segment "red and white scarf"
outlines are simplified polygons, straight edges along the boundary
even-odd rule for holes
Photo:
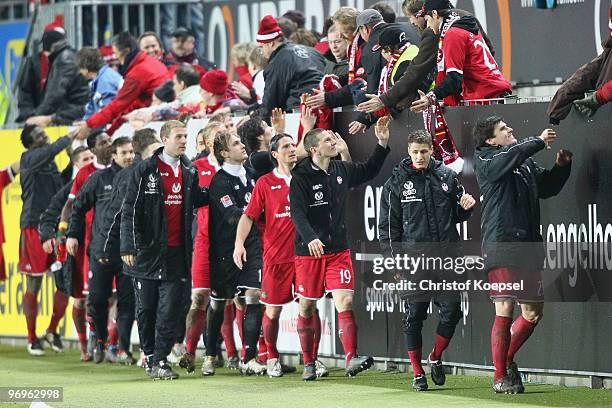
[[[332,130],[333,126],[333,109],[326,106],[325,107],[312,109],[312,113],[317,117],[315,124],[315,128],[319,128],[328,130]],[[324,93],[333,91],[342,87],[340,83],[331,75],[325,75],[319,83],[319,90]],[[300,105],[300,124],[298,130],[298,144],[301,140],[303,135],[303,128],[301,122],[301,113],[305,107],[304,98],[303,96]]]
[[[381,72],[381,76],[379,81],[378,96],[386,92],[390,89],[392,85],[393,73],[395,67],[398,61],[403,53],[411,44],[408,42],[403,46],[396,52],[392,55],[386,65]],[[385,116],[390,114],[388,108],[384,107],[376,112],[374,112],[374,116],[378,118]]]
[[[361,51],[359,46],[359,42],[361,38],[360,34],[356,34],[353,39],[353,40],[348,49],[348,84],[350,84],[356,79],[362,75],[357,72],[357,67],[360,63]]]

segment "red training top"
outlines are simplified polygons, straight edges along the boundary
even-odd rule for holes
[[[175,173],[173,168],[158,158],[157,162],[162,182],[164,201],[164,212],[166,217],[167,243],[168,247],[177,247],[183,245],[183,203],[182,180],[182,166],[179,164],[177,173]]]

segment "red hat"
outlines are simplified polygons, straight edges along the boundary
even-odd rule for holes
[[[225,71],[219,69],[215,69],[207,72],[201,77],[200,83],[200,87],[205,90],[215,95],[223,95],[226,93],[228,86],[228,77]]]
[[[283,36],[283,32],[279,26],[277,21],[274,17],[270,15],[264,16],[259,25],[256,41],[260,43],[268,43],[273,41],[277,38]]]
[[[106,45],[98,47],[101,54],[105,64],[112,65],[118,64],[119,62],[118,58],[116,56],[113,51],[113,49],[111,45]]]

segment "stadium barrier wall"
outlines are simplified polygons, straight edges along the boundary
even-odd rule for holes
[[[566,300],[547,303],[544,310],[544,318],[517,357],[520,365],[532,373],[612,377],[612,356],[607,349],[612,330],[611,268],[604,262],[594,268],[585,268],[574,259],[568,258],[568,266],[549,283],[547,297]],[[381,187],[396,164],[407,155],[406,137],[410,131],[424,127],[421,115],[404,113],[391,124],[391,152],[379,176],[350,192],[349,202],[353,203],[347,221],[356,277],[355,310],[359,331],[359,351],[385,361],[407,362],[401,322],[403,307],[399,295],[374,289],[372,267],[367,252],[377,240],[377,222]],[[556,128],[559,137],[552,150],[539,153],[534,157],[541,166],[551,167],[558,148],[566,148],[574,153],[572,174],[560,196],[541,201],[542,225],[545,240],[557,240],[560,232],[583,226],[608,245],[612,240],[612,155],[608,141],[612,131],[609,119],[612,106],[603,106],[593,119],[587,120],[574,112]],[[466,161],[460,178],[468,193],[480,197],[472,165],[473,145],[471,130],[476,121],[491,114],[501,115],[519,138],[538,134],[547,126],[545,103],[452,108],[446,109],[445,116],[459,150]],[[26,281],[17,271],[19,234],[20,188],[17,180],[6,188],[2,197],[6,240],[4,251],[9,280],[0,283],[0,336],[21,337],[26,335],[25,319],[22,313],[22,296]],[[493,306],[487,302],[477,301],[464,294],[462,301],[462,317],[450,346],[444,356],[446,364],[473,369],[491,369],[490,332],[494,314]],[[342,347],[336,335],[336,324],[332,301],[321,299],[319,306],[324,324],[320,355],[342,358]],[[281,317],[279,341],[279,351],[290,354],[299,354],[299,339],[296,332],[297,308],[294,304],[285,308]],[[371,129],[364,134],[346,137],[354,161],[366,159],[377,141]],[[5,152],[0,159],[0,166],[5,166],[16,160],[23,150],[19,141],[19,131],[2,131],[1,136]],[[40,299],[39,329],[43,330],[51,312],[53,289],[51,278],[46,277]],[[461,231],[471,242],[479,240],[479,205],[474,214]],[[335,129],[344,136],[356,114],[350,110],[335,113]],[[207,123],[206,119],[189,121],[188,157],[195,153],[195,134]],[[432,347],[437,319],[430,315],[423,328],[424,348]],[[66,338],[76,339],[68,308],[67,315],[59,325]],[[287,132],[294,135],[299,121],[298,114],[288,114]],[[66,133],[66,128],[48,130],[53,139]],[[126,126],[118,131],[117,135],[129,135],[133,130]],[[152,123],[147,126],[159,129],[162,123]],[[67,158],[63,155],[57,159],[64,166]],[[132,338],[136,344],[138,339],[134,330]],[[429,313],[436,314],[435,306]]]

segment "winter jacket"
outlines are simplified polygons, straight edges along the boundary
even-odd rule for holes
[[[210,256],[211,262],[231,261],[232,259],[237,228],[238,223],[250,199],[255,183],[253,176],[250,170],[246,167],[246,184],[243,184],[239,177],[235,177],[221,168],[213,177],[210,184],[209,228],[210,250]],[[257,228],[252,228],[245,242],[247,253],[261,254],[261,243]]]
[[[80,190],[73,203],[73,211],[66,236],[78,239],[79,243],[83,245],[85,241],[85,225],[86,215],[91,209],[95,209],[91,226],[89,246],[87,249],[88,256],[93,259],[99,259],[102,252],[103,243],[102,234],[104,227],[104,221],[108,214],[114,187],[114,179],[116,175],[122,168],[113,161],[110,167],[94,172]]]
[[[118,72],[106,65],[104,65],[100,70],[95,78],[89,84],[89,101],[87,104],[85,111],[84,120],[88,119],[95,113],[99,111],[111,102],[116,96],[123,82],[123,78]]]
[[[349,60],[345,59],[339,62],[334,62],[327,60],[326,62],[324,74],[327,75],[335,75],[339,78],[341,85],[345,85],[348,78],[348,61]]]
[[[266,119],[271,117],[271,113],[274,108],[281,108],[288,112],[299,106],[301,94],[312,92],[312,89],[317,87],[325,69],[325,61],[323,56],[312,48],[290,43],[286,43],[279,46],[271,55],[267,66],[264,71],[265,88],[262,103],[261,116]]]
[[[112,195],[107,210],[101,223],[102,227],[99,236],[95,239],[102,239],[103,243],[99,254],[99,258],[105,258],[114,261],[120,261],[120,236],[121,216],[124,200],[129,182],[132,175],[138,164],[142,161],[141,157],[137,154],[134,158],[133,163],[128,167],[119,171],[114,177]]]
[[[42,100],[42,93],[41,84],[43,74],[41,60],[45,58],[48,65],[48,57],[41,52],[27,57],[24,63],[23,74],[18,85],[18,107],[19,113],[16,122],[23,122],[28,118],[34,115],[34,111],[40,104]]]
[[[612,36],[609,36],[604,46],[604,51],[595,59],[579,68],[571,77],[566,80],[556,92],[547,109],[547,114],[552,124],[559,124],[560,121],[566,118],[571,110],[573,100],[585,98],[583,93],[601,88],[604,84],[612,79]]]
[[[150,106],[153,90],[165,82],[166,78],[167,70],[163,63],[157,59],[149,56],[143,51],[137,50],[127,55],[124,66],[122,66],[122,73],[124,80],[123,84],[113,101],[87,120],[87,126],[92,129],[99,128],[107,124],[112,122],[110,134],[123,123],[123,116],[137,109]]]
[[[421,33],[421,40],[418,53],[411,61],[409,67],[400,78],[388,91],[380,95],[380,99],[387,108],[394,108],[398,110],[402,110],[408,108],[418,95],[417,91],[424,79],[434,72],[436,65],[438,42],[438,38],[431,29],[427,28]]]
[[[57,227],[60,220],[62,210],[68,198],[72,185],[72,181],[71,181],[65,185],[52,197],[49,205],[40,216],[38,227],[41,243],[56,237]]]
[[[385,183],[381,199],[379,226],[379,239],[383,248],[392,248],[395,242],[429,243],[436,242],[456,242],[460,240],[456,224],[467,220],[471,216],[472,210],[465,210],[460,206],[459,201],[465,191],[458,178],[456,173],[441,162],[431,158],[427,169],[423,171],[413,169],[411,158],[405,158],[395,168],[391,176]]]
[[[45,210],[52,198],[63,186],[62,180],[56,164],[54,160],[56,155],[62,152],[72,141],[71,137],[65,136],[55,141],[54,143],[28,150],[22,154],[20,161],[20,180],[22,192],[21,196],[22,200],[22,209],[20,217],[20,228],[33,227],[37,227],[40,220],[40,216]]]
[[[53,123],[57,125],[68,125],[83,117],[85,106],[88,100],[88,89],[87,80],[81,75],[75,62],[75,51],[66,40],[61,40],[53,45],[49,58],[49,71],[43,92],[43,99],[33,112],[31,116],[51,115]]]
[[[164,148],[160,147],[150,158],[139,163],[130,177],[121,213],[121,232],[120,255],[135,255],[135,267],[130,269],[124,269],[124,273],[136,278],[158,280],[174,280],[188,277],[182,274],[191,271],[191,262],[193,250],[193,244],[190,227],[192,224],[194,207],[198,207],[208,204],[208,188],[199,188],[199,181],[196,167],[184,155],[180,158],[182,174],[183,214],[183,248],[187,267],[185,271],[168,270],[166,259],[168,253],[167,236],[167,229],[162,182],[157,162]]]
[[[485,265],[487,269],[496,266],[511,266],[530,269],[541,268],[543,257],[543,249],[540,244],[542,237],[540,233],[540,216],[539,199],[549,198],[558,194],[569,177],[571,168],[570,164],[564,167],[554,166],[550,171],[538,166],[531,156],[544,148],[546,144],[538,137],[530,137],[511,145],[502,147],[486,145],[478,147],[475,153],[474,166],[481,197],[481,236],[483,251],[486,261]],[[521,246],[517,243],[528,243]]]
[[[390,149],[377,144],[371,156],[364,162],[349,162],[337,160],[331,160],[327,172],[315,167],[310,157],[301,160],[292,171],[293,176],[290,187],[290,197],[292,220],[296,228],[295,241],[295,254],[299,256],[309,256],[308,244],[315,239],[320,239],[325,246],[325,253],[335,253],[349,248],[346,227],[346,209],[349,189],[374,178],[379,172]]]

